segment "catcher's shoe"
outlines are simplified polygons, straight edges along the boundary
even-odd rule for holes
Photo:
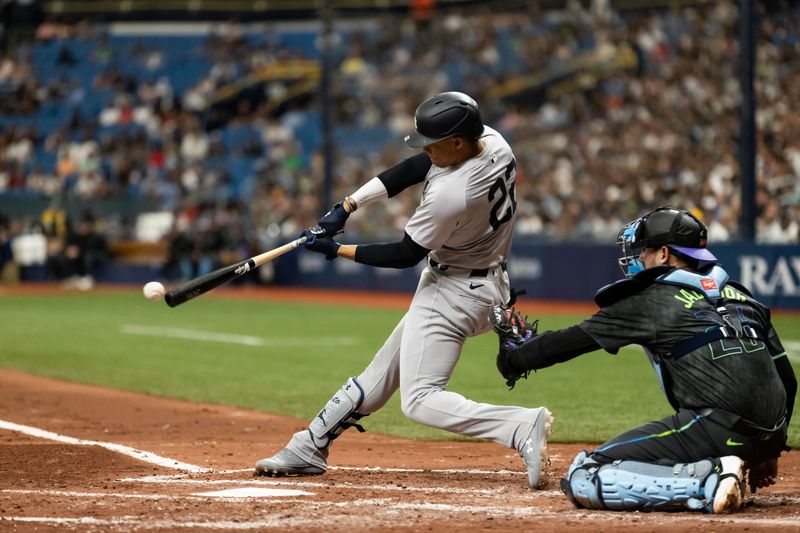
[[[549,410],[543,407],[539,409],[534,421],[533,427],[527,439],[525,440],[519,453],[528,471],[528,480],[530,488],[535,489],[539,489],[543,487],[546,481],[546,471],[549,464],[549,458],[547,452],[547,437],[551,431],[551,426],[553,418]]]
[[[714,514],[734,513],[740,509],[743,500],[744,492],[744,471],[743,462],[738,456],[726,456],[720,458],[721,468],[719,475],[719,480],[713,497],[712,508]]]
[[[308,463],[287,448],[285,448],[273,456],[260,460],[255,464],[255,475],[260,476],[278,477],[287,476],[307,476],[323,474],[326,470],[323,468]]]

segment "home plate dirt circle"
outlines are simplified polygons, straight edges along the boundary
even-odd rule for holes
[[[287,436],[304,427],[306,422],[223,406],[199,404],[79,385],[0,369],[0,530],[145,531],[239,531],[300,529],[306,531],[353,530],[424,531],[522,531],[567,528],[571,531],[685,531],[734,529],[752,531],[800,531],[800,462],[795,451],[781,457],[778,485],[749,496],[743,513],[721,516],[692,513],[619,513],[578,510],[557,489],[557,480],[583,445],[551,444],[551,485],[542,491],[529,491],[519,457],[512,451],[492,443],[469,441],[413,441],[371,433],[345,433],[337,442],[331,456],[332,467],[324,476],[296,478],[257,478],[251,473],[255,461],[283,447]]]

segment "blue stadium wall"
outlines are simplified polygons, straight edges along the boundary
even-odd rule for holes
[[[618,252],[615,247],[606,245],[565,243],[559,244],[528,243],[517,239],[509,264],[509,271],[513,287],[526,290],[528,298],[546,300],[573,301],[591,301],[597,289],[620,278],[622,274],[617,265]],[[714,246],[713,251],[733,279],[739,281],[751,289],[758,300],[774,309],[800,309],[800,245],[778,245],[726,244]],[[345,260],[327,261],[320,254],[299,250],[280,257],[274,264],[273,285],[384,291],[409,292],[415,289],[423,263],[414,268],[401,270],[373,268]],[[122,283],[140,283],[159,278],[159,267],[111,263],[96,277],[99,282]],[[44,280],[44,267],[26,267],[22,274],[23,280]],[[233,283],[259,283],[258,272],[252,272]]]
[[[622,273],[617,265],[618,252],[614,246],[591,244],[530,244],[517,241],[509,263],[509,271],[513,287],[527,290],[527,297],[544,300],[591,301],[597,289],[620,278]],[[800,246],[778,246],[727,244],[714,246],[713,251],[732,278],[749,287],[761,302],[774,308],[800,309]],[[395,291],[414,291],[423,263],[412,269],[399,270],[373,268],[343,260],[326,261],[321,255],[300,251],[285,256],[276,264],[275,283],[285,285]]]

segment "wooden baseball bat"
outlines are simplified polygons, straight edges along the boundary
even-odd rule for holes
[[[244,261],[224,267],[189,281],[182,285],[167,292],[164,296],[165,301],[169,307],[175,307],[184,303],[250,271],[292,250],[305,243],[307,237],[301,237],[297,239],[279,247],[252,257]]]

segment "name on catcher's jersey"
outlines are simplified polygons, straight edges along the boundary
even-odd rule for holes
[[[430,257],[442,264],[472,269],[494,266],[507,259],[510,253],[516,209],[515,183],[516,163],[510,147],[500,134],[492,128],[485,127],[482,139],[486,145],[480,154],[457,166],[443,168],[432,166],[425,179],[422,201],[406,225],[405,231],[419,245],[431,250]]]

